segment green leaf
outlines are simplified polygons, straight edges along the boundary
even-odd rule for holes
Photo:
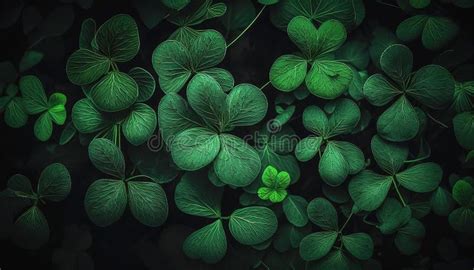
[[[276,232],[278,225],[278,221],[273,211],[265,207],[257,206],[253,206],[236,210],[231,214],[229,222],[229,229],[234,238],[240,243],[244,245],[255,245],[263,242],[269,239]]]
[[[418,132],[420,124],[415,110],[411,103],[405,96],[401,96],[398,100],[393,103],[377,120],[377,130],[379,135],[383,138],[390,141],[396,142],[400,142],[410,140],[416,136]]]
[[[264,169],[264,170],[262,174],[262,182],[265,186],[270,187],[274,186],[275,180],[278,174],[278,170],[274,167],[270,165]]]
[[[472,103],[472,96],[474,96],[474,81],[471,81],[462,83],[458,82],[455,82],[455,88],[453,100],[453,104],[450,106],[458,113],[468,111],[470,111],[474,106]]]
[[[125,73],[117,71],[111,71],[93,86],[90,93],[90,97],[98,108],[107,112],[116,112],[130,107],[138,99],[138,86],[134,79]]]
[[[74,125],[73,122],[69,122],[63,130],[60,137],[59,141],[59,145],[64,145],[71,141],[77,133],[77,130]]]
[[[308,215],[306,210],[308,203],[303,197],[294,195],[289,195],[283,202],[283,211],[288,221],[292,224],[297,227],[305,227],[308,222]]]
[[[155,86],[155,81],[152,75],[146,70],[142,68],[138,67],[133,67],[128,73],[129,76],[133,79],[134,79],[137,84],[138,88],[138,96],[136,101],[139,102],[144,102],[150,99],[153,95],[154,94],[156,85]]]
[[[200,73],[193,77],[189,83],[186,92],[188,101],[190,105],[197,114],[202,117],[205,122],[211,127],[219,128],[223,125],[222,121],[225,121],[226,114],[226,110],[224,109],[226,96],[218,82],[208,75]]]
[[[85,98],[78,101],[74,104],[71,117],[74,125],[80,133],[93,133],[101,130],[107,127],[109,123],[105,117],[93,104],[89,99]]]
[[[410,5],[415,8],[417,9],[421,9],[425,8],[430,5],[431,1],[432,0],[409,0]]]
[[[455,230],[463,233],[472,234],[474,233],[474,210],[471,208],[464,207],[460,207],[449,214],[449,223]]]
[[[329,121],[327,115],[319,107],[315,106],[307,106],[303,113],[303,124],[306,129],[319,136],[326,137],[329,131]]]
[[[19,83],[19,87],[23,98],[23,103],[24,107],[29,114],[37,114],[43,112],[49,108],[48,103],[46,95],[42,84],[40,80],[36,76],[32,75],[22,76]]]
[[[411,219],[412,213],[410,207],[403,207],[399,202],[399,201],[392,198],[387,198],[381,207],[377,210],[376,214],[377,220],[381,223],[376,227],[384,234],[391,234],[398,230],[402,226],[406,224]]]
[[[114,176],[121,179],[125,177],[125,163],[123,155],[119,148],[114,144],[110,140],[102,138],[97,138],[90,143],[88,148],[89,158],[95,167],[102,172],[109,175]]]
[[[234,86],[234,79],[231,73],[228,71],[224,69],[220,68],[210,68],[199,72],[210,76],[216,80],[220,85],[223,91],[225,92],[229,92]]]
[[[355,22],[354,9],[351,1],[341,0],[301,0],[297,5],[291,0],[281,0],[272,10],[270,19],[274,25],[281,29],[285,29],[289,22],[295,17],[301,15],[318,22],[323,22],[332,19],[338,20],[343,23],[345,27],[350,28]]]
[[[183,175],[180,181],[176,186],[175,193],[175,203],[179,210],[187,214],[209,218],[221,218],[221,208],[220,206],[222,197],[223,189],[216,187],[212,184],[210,182],[205,174],[200,172],[188,172]]]
[[[23,105],[23,101],[22,98],[16,97],[12,99],[11,99],[9,103],[7,105],[5,109],[5,113],[4,117],[5,123],[9,126],[13,128],[18,128],[23,126],[26,125],[28,119],[28,115]]]
[[[454,199],[454,200],[462,206],[469,207],[470,204],[474,197],[474,189],[472,185],[468,182],[464,180],[460,180],[456,182],[457,183],[453,186],[452,195]]]
[[[87,85],[92,83],[96,81],[109,71],[111,63],[109,59],[105,56],[89,49],[81,48],[73,53],[68,59],[66,66],[66,72],[69,79],[73,84],[80,85]]]
[[[223,24],[227,31],[233,31],[242,30],[248,26],[256,16],[256,11],[253,2],[250,0],[244,0],[240,1],[226,1],[227,9],[226,13],[220,18],[222,24]]]
[[[387,174],[393,175],[397,173],[401,168],[404,164],[408,157],[408,148],[402,145],[391,142],[385,141],[380,136],[376,135],[371,139],[371,149],[375,160],[379,167],[383,169]]]
[[[342,98],[326,104],[325,109],[327,113],[329,108],[333,108],[333,112],[329,114],[328,124],[329,136],[334,136],[342,134],[347,134],[351,132],[357,125],[360,119],[361,115],[360,109],[357,104],[353,100]]]
[[[166,221],[168,214],[168,204],[165,191],[163,189],[159,184],[152,182],[130,181],[127,184],[128,198],[131,212],[133,216],[143,224],[152,227],[156,227],[161,225]]]
[[[352,260],[341,250],[336,250],[331,252],[325,257],[321,260],[319,261],[315,264],[317,268],[316,269],[326,270],[337,269],[359,269],[359,265]]]
[[[161,0],[161,1],[166,7],[180,11],[178,10],[180,10],[187,6],[191,1],[192,0],[177,0],[179,1],[173,0]]]
[[[361,171],[365,166],[365,160],[363,152],[355,145],[351,143],[343,141],[335,141],[331,142],[333,143],[339,148],[343,155],[349,167],[349,174],[355,174]]]
[[[285,189],[278,189],[266,187],[261,187],[257,190],[257,194],[260,199],[264,200],[268,200],[273,203],[278,203],[284,201],[288,193]]]
[[[157,122],[157,117],[155,112],[152,108],[145,104],[141,103],[136,103],[131,107],[129,115],[123,120],[121,127],[122,127],[122,131],[125,137],[131,144],[136,145],[140,145],[146,142],[153,134],[156,128]]]
[[[380,175],[368,170],[364,170],[351,179],[348,187],[349,193],[351,197],[354,201],[357,206],[363,210],[368,211],[372,211],[378,208],[383,202],[387,196],[388,192],[390,189],[392,182],[392,177]]]
[[[365,97],[372,105],[379,106],[383,106],[387,104],[392,101],[395,96],[402,94],[400,90],[390,82],[381,74],[374,74],[369,77],[365,82],[363,86],[363,93]]]
[[[372,33],[373,37],[369,48],[369,53],[373,63],[374,63],[377,68],[380,68],[380,57],[383,52],[388,46],[392,44],[399,43],[398,38],[389,30],[383,27],[378,26],[374,29]]]
[[[37,206],[33,206],[25,212],[15,221],[15,225],[14,230],[12,233],[13,242],[19,247],[32,250],[37,249],[44,245],[48,242],[50,233],[49,232],[49,226],[45,216]]]
[[[212,223],[194,232],[187,237],[183,245],[183,249],[185,254],[189,257],[193,259],[202,259],[204,262],[212,264],[217,262],[221,260],[225,255],[227,250],[227,242],[225,232],[221,220],[217,220]]]
[[[337,186],[343,183],[350,172],[350,167],[343,154],[342,149],[337,146],[334,142],[329,142],[326,147],[322,156],[319,163],[319,173],[321,177],[324,182],[331,186]]]
[[[316,198],[309,202],[307,209],[307,213],[310,221],[325,230],[337,231],[339,226],[338,225],[338,219],[337,212],[333,205],[329,201],[324,198]]]
[[[152,62],[154,69],[158,75],[160,88],[166,93],[175,92],[179,92],[191,76],[191,72],[192,68],[190,63],[191,61],[191,56],[187,49],[182,43],[175,40],[168,40],[163,42],[155,48],[152,57]]]
[[[329,19],[331,20],[324,21],[320,26],[318,30],[318,53],[320,56],[334,51],[338,49],[345,41],[347,37],[346,29],[342,23],[337,20]]]
[[[47,113],[43,113],[35,122],[34,129],[34,133],[36,138],[41,141],[47,141],[52,135],[53,128],[51,115]]]
[[[30,69],[40,63],[44,56],[44,54],[40,52],[32,50],[27,50],[24,54],[20,61],[19,66],[19,72],[21,73],[26,71]]]
[[[30,180],[25,176],[20,174],[15,174],[9,178],[7,184],[7,188],[12,190],[15,191],[23,192],[24,193],[33,195],[34,193]]]
[[[399,230],[394,240],[396,246],[403,255],[412,255],[416,253],[420,249],[423,239],[425,235],[425,229],[422,223],[417,220],[412,218],[406,225]]]
[[[219,135],[209,129],[200,127],[188,129],[178,134],[171,144],[171,154],[174,161],[179,168],[190,171],[194,171],[204,167],[211,163],[218,155],[223,143],[219,140]]]
[[[195,113],[188,105],[185,99],[175,93],[169,93],[162,98],[159,104],[158,109],[158,120],[161,133],[163,137],[163,141],[168,145],[170,145],[172,141],[179,133],[185,130],[192,128],[201,126],[201,122],[198,117]]]
[[[418,192],[430,192],[435,190],[438,186],[442,179],[443,172],[440,166],[435,163],[430,162],[426,163],[418,164],[403,171],[397,174],[396,177],[397,180],[402,186],[411,191]]]
[[[456,115],[453,119],[453,125],[454,133],[459,144],[464,148],[470,150],[474,150],[474,112],[465,112]]]
[[[303,162],[311,160],[318,152],[322,143],[322,137],[310,136],[299,141],[295,148],[295,155],[298,160]]]
[[[157,26],[161,22],[165,19],[165,16],[169,13],[163,6],[162,2],[160,1],[137,0],[133,0],[132,4],[137,11],[138,14],[145,25],[149,30]]]
[[[289,23],[287,29],[288,35],[291,41],[298,47],[305,57],[305,59],[312,60],[318,55],[320,47],[324,44],[320,44],[319,36],[320,36],[318,31],[311,21],[311,20],[303,16],[295,16]],[[332,23],[328,21],[326,24],[326,21],[323,25],[328,25]],[[323,41],[325,37],[321,37]]]
[[[260,159],[256,151],[242,139],[230,134],[220,134],[219,136],[221,147],[220,151],[214,162],[214,170],[219,179],[225,183],[234,186],[241,187],[249,185],[258,175],[260,171],[261,165]]]
[[[325,99],[335,99],[346,91],[350,83],[351,83],[353,74],[351,68],[345,64],[341,62],[329,60],[316,60],[313,64],[305,79],[309,91],[316,96]]]
[[[421,103],[433,109],[440,109],[446,107],[452,102],[453,98],[455,83],[449,71],[443,67],[436,65],[428,65],[419,69],[411,79],[410,87],[405,91],[412,97],[413,97]]]
[[[60,93],[53,93],[49,98],[48,103],[49,107],[48,112],[50,116],[52,121],[58,125],[64,125],[65,122],[67,117],[67,114],[65,106],[67,101],[67,97],[64,94]]]
[[[362,70],[366,69],[369,63],[369,58],[368,43],[357,40],[353,40],[345,43],[336,53],[336,59],[343,60],[349,63],[353,66],[358,70]]]
[[[270,81],[275,88],[281,91],[285,92],[289,92],[294,90],[300,86],[304,81],[307,73],[308,65],[306,60],[298,56],[287,54],[288,55],[283,55],[276,59],[270,69],[269,75]]]
[[[96,33],[96,23],[93,18],[88,18],[83,21],[81,25],[81,29],[79,37],[79,47],[80,49],[84,49],[93,50],[92,45],[91,45]]]
[[[448,216],[450,212],[451,213],[454,208],[454,201],[452,196],[447,190],[442,187],[438,187],[433,193],[431,196],[430,204],[433,211],[436,215],[443,216]]]
[[[91,184],[88,189],[85,196],[84,201],[86,213],[94,224],[101,227],[106,227],[119,220],[124,213],[127,203],[127,191],[125,182],[117,180],[104,179],[100,179]]]
[[[191,63],[193,70],[200,70],[212,67],[220,63],[224,59],[226,52],[226,42],[224,38],[218,31],[214,30],[203,30],[193,42],[189,48],[189,52]]]
[[[267,99],[264,93],[257,87],[251,84],[240,84],[235,86],[226,98],[226,104],[229,117],[229,125],[234,126],[249,126],[257,124],[265,117],[268,107]]]
[[[403,85],[409,76],[412,71],[413,65],[413,55],[410,49],[404,45],[400,44],[394,44],[387,47],[383,52],[380,58],[380,65],[382,70],[392,79],[400,85]]]
[[[363,260],[367,260],[371,258],[373,254],[374,245],[372,238],[368,234],[364,233],[353,233],[355,234],[345,235],[342,236],[342,242],[344,246],[349,252],[351,254],[358,259]]]
[[[132,60],[139,51],[140,43],[138,28],[134,20],[131,16],[124,14],[119,14],[112,17],[99,27],[96,34],[96,39],[99,50],[113,62],[126,62]]]
[[[45,168],[42,172],[39,178],[38,185],[38,194],[41,198],[45,198],[51,201],[58,202],[64,200],[68,195],[71,189],[71,178],[69,172],[65,166],[59,163],[53,163]]]
[[[322,258],[328,254],[335,243],[338,236],[338,233],[335,231],[321,231],[323,232],[318,232],[310,234],[303,238],[300,243],[299,247],[300,255],[303,260],[308,261],[318,260]]]

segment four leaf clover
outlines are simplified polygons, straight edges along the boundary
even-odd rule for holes
[[[262,182],[264,186],[259,188],[257,192],[258,196],[263,200],[269,200],[273,203],[277,203],[281,202],[286,198],[287,194],[286,190],[290,184],[290,176],[287,172],[283,171],[279,172],[275,167],[271,166],[267,166],[264,171],[262,175]]]

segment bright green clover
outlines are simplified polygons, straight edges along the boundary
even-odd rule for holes
[[[30,181],[26,176],[19,174],[13,175],[8,181],[7,188],[3,193],[7,196],[24,202],[21,208],[17,209],[19,215],[15,216],[15,221],[11,235],[13,241],[17,246],[27,249],[38,249],[48,242],[50,232],[47,220],[40,208],[46,205],[46,201],[57,202],[64,200],[68,195],[71,189],[71,180],[69,172],[65,166],[59,163],[53,163],[45,168],[41,173],[36,191],[34,191]],[[12,208],[17,204],[11,204]]]
[[[334,57],[332,53],[340,47],[346,39],[347,34],[344,25],[336,20],[330,20],[326,21],[317,29],[310,20],[303,16],[299,16],[292,19],[288,26],[287,32],[293,43],[298,47],[301,52],[296,55],[292,54],[283,55],[276,60],[271,67],[269,75],[272,85],[279,90],[287,92],[295,90],[305,81],[306,86],[312,94],[325,99],[333,99],[339,96],[346,91],[352,80],[352,69],[344,63],[333,59]],[[308,65],[312,66],[308,72]]]
[[[286,190],[290,184],[290,176],[288,172],[282,171],[278,172],[276,168],[270,165],[265,168],[265,169],[262,175],[262,182],[264,186],[260,187],[257,192],[258,196],[263,200],[269,200],[273,203],[277,203],[281,202],[285,199],[288,194]]]
[[[156,112],[149,106],[143,103],[136,103],[126,110],[113,113],[109,113],[102,111],[95,105],[91,99],[85,98],[76,102],[73,107],[71,116],[75,127],[81,134],[96,134],[96,137],[104,137],[108,138],[118,145],[121,146],[121,133],[125,137],[127,141],[136,146],[145,143],[153,134],[156,128],[157,122]],[[145,88],[140,87],[140,95],[145,97],[149,96],[150,91],[146,92]]]
[[[229,220],[229,230],[232,236],[240,243],[244,245],[256,245],[264,242],[271,238],[275,233],[278,226],[278,222],[276,216],[273,211],[265,207],[256,206],[241,208],[236,210],[228,217],[222,216],[220,203],[222,198],[223,188],[214,186],[209,180],[204,170],[185,173],[176,187],[175,192],[175,202],[178,209],[186,214],[203,217],[215,220],[211,223],[196,231],[187,237],[183,245],[184,253],[189,257],[195,259],[201,259],[207,263],[215,263],[221,260],[225,255],[227,251],[227,240],[225,231],[223,225],[224,220]]]
[[[381,207],[377,210],[376,215],[378,222],[377,228],[384,234],[392,234],[396,233],[394,241],[397,248],[403,255],[414,255],[420,248],[425,235],[425,229],[422,223],[416,219],[412,217],[412,212],[409,207],[403,207],[396,199],[388,198]]]
[[[453,127],[456,138],[459,144],[464,148],[470,150],[474,150],[474,111],[470,111],[468,112],[464,112],[457,115],[453,118]]]
[[[385,200],[392,186],[393,186],[404,206],[406,206],[405,202],[399,190],[399,185],[413,192],[420,193],[425,193],[434,191],[438,186],[442,179],[443,172],[441,168],[438,164],[431,162],[416,164],[402,171],[401,170],[408,157],[409,152],[407,147],[391,142],[386,141],[376,135],[372,138],[371,145],[371,149],[375,160],[377,164],[386,174],[379,174],[370,170],[364,170],[352,178],[348,187],[349,193],[355,204],[361,209],[367,211],[372,211],[380,207]]]
[[[453,109],[458,113],[469,111],[473,110],[474,108],[473,104],[474,92],[474,81],[469,81],[467,82],[455,82],[455,88],[453,100],[451,107]]]
[[[160,226],[166,221],[168,214],[168,204],[166,194],[161,186],[157,183],[153,181],[143,181],[147,178],[153,180],[149,176],[143,175],[132,175],[126,178],[125,163],[124,156],[119,148],[109,140],[103,138],[93,139],[88,149],[90,159],[92,163],[97,169],[111,177],[97,180],[90,185],[86,193],[84,201],[86,213],[94,224],[103,227],[109,226],[119,220],[123,214],[128,204],[131,213],[139,222],[147,226],[154,227]]]
[[[453,187],[452,192],[453,199],[461,206],[456,209],[449,214],[449,222],[452,227],[457,231],[464,233],[470,234],[470,235],[474,234],[474,187],[473,182],[466,179],[462,179],[457,181]]]
[[[184,170],[193,171],[200,169],[212,163],[214,171],[219,179],[227,184],[239,187],[247,186],[256,178],[260,171],[261,163],[258,153],[241,138],[227,133],[239,126],[251,126],[261,121],[265,116],[268,105],[266,97],[260,89],[250,84],[242,84],[235,86],[227,95],[222,89],[219,83],[210,76],[199,72],[188,84],[187,91],[189,106],[185,100],[175,93],[169,93],[160,102],[158,111],[160,131],[166,144],[170,146],[172,158],[178,167]]]
[[[304,16],[319,23],[322,23],[328,20],[334,19],[343,23],[345,27],[349,29],[352,27],[361,23],[364,16],[365,11],[363,2],[359,0],[299,0],[296,5],[293,0],[280,0],[279,3],[272,7],[271,17],[270,18],[273,24],[282,30],[286,30],[287,26],[294,17],[299,16]]]
[[[139,95],[139,82],[129,74],[119,71],[117,64],[130,61],[135,57],[139,50],[140,42],[137,25],[131,16],[123,14],[118,14],[108,20],[94,33],[95,27],[95,23],[90,19],[86,20],[82,26],[81,34],[79,43],[80,49],[74,52],[67,61],[66,72],[69,79],[72,83],[82,86],[87,89],[88,95],[97,107],[103,111],[112,112],[120,111],[130,107],[136,102]]]
[[[330,202],[323,198],[315,198],[308,204],[307,211],[309,220],[324,230],[309,234],[302,239],[299,246],[299,253],[303,260],[308,261],[314,261],[319,260],[316,265],[324,265],[329,263],[335,259],[331,258],[337,253],[341,256],[341,260],[333,265],[334,269],[344,269],[344,261],[348,260],[347,252],[359,260],[367,260],[372,257],[374,245],[372,239],[368,234],[364,233],[343,234],[343,230],[352,216],[352,213],[341,228],[338,224],[338,215],[336,210]],[[336,247],[336,243],[340,243],[340,247]]]
[[[36,76],[28,75],[21,78],[19,83],[19,87],[22,95],[22,99],[24,108],[28,114],[33,115],[40,114],[34,125],[34,135],[41,141],[46,141],[51,137],[53,130],[53,122],[58,125],[64,125],[67,115],[65,105],[68,97],[61,93],[54,93],[47,99],[42,83]]]
[[[405,42],[409,42],[421,37],[422,43],[425,48],[432,50],[438,50],[446,46],[459,32],[458,26],[449,18],[445,17],[426,15],[415,15],[405,20],[398,25],[396,32],[399,39]]]
[[[369,77],[364,84],[363,88],[363,92],[366,98],[371,104],[379,107],[389,103],[396,97],[400,96],[391,106],[382,113],[377,121],[377,130],[379,135],[385,139],[396,142],[406,141],[415,137],[420,129],[420,125],[415,108],[412,104],[410,100],[412,98],[428,108],[435,109],[441,109],[450,104],[453,97],[454,89],[454,81],[450,73],[443,67],[436,65],[428,65],[421,68],[417,72],[412,72],[413,64],[413,56],[409,48],[400,44],[395,44],[387,47],[380,58],[380,64],[381,68],[388,77],[381,74],[375,74]]]
[[[165,41],[156,47],[153,53],[152,60],[153,66],[159,78],[159,83],[162,90],[166,93],[179,92],[193,75],[197,73],[203,73],[212,76],[221,85],[222,89],[227,92],[234,87],[234,80],[231,74],[226,70],[219,68],[215,68],[224,58],[226,51],[226,42],[223,36],[218,32],[214,30],[199,31],[190,41],[185,41],[186,38],[177,37]]]
[[[26,125],[28,119],[28,115],[24,107],[23,102],[23,98],[18,96],[19,90],[16,84],[9,84],[6,88],[5,95],[0,97],[0,111],[4,113],[4,117],[5,123],[9,126],[13,128],[18,128]]]
[[[303,124],[307,130],[314,134],[299,141],[295,149],[296,158],[301,161],[308,161],[312,159],[319,153],[319,173],[324,182],[331,186],[337,186],[343,183],[348,175],[355,174],[362,170],[365,165],[365,161],[363,153],[357,146],[349,142],[332,140],[336,136],[351,133],[358,123],[360,118],[360,110],[356,103],[348,99],[342,98],[326,104],[323,110],[316,106],[310,106],[306,108],[303,114]]]

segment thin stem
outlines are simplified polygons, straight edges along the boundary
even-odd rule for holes
[[[352,210],[349,216],[346,220],[345,222],[339,231],[339,233],[343,233],[342,232],[352,217],[353,215],[353,213]]]
[[[231,218],[228,216],[221,216],[220,219],[224,220],[228,220]]]
[[[395,8],[400,9],[401,9],[400,7],[389,3],[386,3],[381,0],[377,0],[376,2],[380,4]]]
[[[268,270],[270,270],[270,266],[269,268],[263,261],[260,261],[261,265],[267,269]]]
[[[419,158],[411,160],[407,160],[403,162],[405,163],[415,163],[426,159],[430,157],[429,153],[428,155],[423,156]]]
[[[266,87],[271,83],[269,80],[268,82],[264,84],[264,85],[260,87],[260,90],[262,90]]]
[[[227,45],[227,49],[228,48],[232,45],[253,25],[265,9],[266,5],[264,5],[259,12],[255,17],[251,23],[239,34],[236,38]]]
[[[449,128],[448,126],[435,118],[429,113],[428,112],[426,113],[429,118],[433,121],[438,124],[442,127],[445,128]]]
[[[154,179],[146,175],[136,175],[125,179],[124,181],[126,182],[137,178],[146,178],[152,181],[154,181]]]
[[[401,194],[400,189],[399,191],[396,179],[396,176],[393,176],[392,178],[392,182],[398,195],[401,202],[404,207],[408,206],[407,205],[404,200],[402,195]]]

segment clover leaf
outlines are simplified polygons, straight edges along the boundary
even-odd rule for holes
[[[118,70],[117,63],[127,62],[133,59],[138,52],[140,45],[140,41],[137,26],[133,18],[128,15],[122,14],[118,14],[108,20],[95,31],[95,22],[89,19],[84,22],[81,29],[80,48],[70,56],[67,62],[66,71],[68,77],[71,82],[89,89],[89,96],[97,107],[104,111],[111,112],[116,112],[128,108],[137,101],[139,90],[139,84],[128,74]]]
[[[218,82],[208,75],[199,73],[188,83],[187,92],[190,108],[184,99],[173,93],[167,94],[160,103],[158,111],[160,128],[166,142],[170,147],[173,159],[177,166],[185,170],[194,171],[213,163],[214,170],[218,178],[224,183],[240,187],[249,185],[257,176],[260,170],[261,164],[259,156],[253,148],[240,138],[226,133],[238,126],[248,126],[256,124],[265,116],[268,106],[267,99],[260,89],[250,84],[242,84],[235,86],[227,95],[222,89]]]
[[[19,174],[13,175],[8,181],[7,188],[4,192],[9,197],[19,200],[24,200],[25,204],[19,211],[20,215],[16,216],[11,234],[12,240],[17,246],[27,249],[38,249],[49,241],[50,230],[48,222],[41,209],[46,203],[46,201],[57,202],[64,200],[70,192],[71,188],[71,180],[69,172],[65,166],[59,163],[53,163],[43,169],[39,178],[36,191],[34,191],[30,181],[26,176]],[[15,207],[15,203],[10,206]]]
[[[36,76],[30,75],[20,78],[19,86],[23,99],[23,104],[26,111],[32,115],[41,114],[34,124],[34,135],[41,141],[46,141],[51,137],[53,129],[53,122],[58,125],[64,125],[67,113],[65,107],[67,99],[65,95],[61,93],[54,93],[47,99],[42,83]]]
[[[109,140],[103,138],[93,139],[89,146],[89,157],[95,167],[113,178],[98,179],[89,186],[85,196],[84,201],[86,212],[92,222],[98,226],[105,227],[117,222],[123,214],[128,204],[132,215],[141,223],[147,226],[154,227],[162,225],[168,217],[168,205],[166,194],[163,189],[158,183],[151,181],[135,180],[138,179],[151,178],[145,175],[132,175],[127,178],[125,172],[125,163],[123,155],[119,148]]]
[[[155,111],[149,106],[143,103],[135,103],[127,110],[113,113],[109,113],[99,110],[95,104],[90,99],[86,98],[78,101],[74,104],[71,117],[75,127],[79,132],[84,134],[97,133],[97,137],[108,137],[118,145],[120,145],[121,132],[130,144],[137,145],[143,144],[152,136],[157,124],[157,117]]]
[[[412,72],[413,62],[413,56],[409,48],[400,44],[394,44],[387,47],[380,58],[380,65],[382,69],[389,78],[381,74],[375,74],[369,77],[364,84],[363,88],[363,92],[366,98],[372,105],[379,106],[383,106],[391,102],[395,97],[400,96],[377,120],[377,130],[379,135],[385,139],[396,142],[406,141],[415,137],[420,129],[420,125],[415,108],[412,104],[409,98],[412,98],[429,108],[434,109],[441,109],[451,102],[454,90],[454,81],[450,73],[443,67],[436,65],[428,65],[421,68],[417,72]]]
[[[474,118],[474,110],[469,112],[464,112],[457,115],[453,118],[453,127],[456,138],[459,144],[464,148],[470,150],[474,150],[474,141],[473,137],[474,131],[474,124],[473,126]]]
[[[336,20],[327,20],[317,29],[310,20],[302,16],[296,16],[288,25],[288,34],[293,43],[299,48],[302,54],[295,55],[291,54],[281,56],[272,65],[269,75],[272,85],[279,90],[287,92],[292,91],[299,87],[304,81],[309,91],[316,96],[326,99],[333,99],[341,95],[348,87],[352,80],[352,70],[345,64],[336,60],[332,60],[328,56],[342,45],[346,39],[346,31],[343,24]],[[308,64],[312,65],[308,72]]]
[[[364,233],[342,234],[343,230],[352,216],[352,213],[346,221],[343,227],[339,228],[337,211],[330,202],[323,198],[314,198],[308,205],[307,211],[309,220],[324,230],[309,234],[302,239],[299,246],[300,248],[299,252],[303,260],[308,261],[312,261],[319,260],[317,265],[325,265],[333,260],[334,252],[342,252],[338,254],[345,260],[349,260],[343,252],[347,252],[359,260],[367,260],[372,257],[374,245],[372,239],[368,234]],[[336,241],[341,243],[341,247],[335,247]],[[340,266],[341,261],[334,265]]]
[[[363,152],[357,146],[349,142],[332,140],[332,138],[336,136],[350,133],[356,126],[360,118],[360,111],[358,106],[351,100],[342,98],[329,103],[324,107],[324,111],[320,108],[316,106],[310,106],[306,108],[303,114],[303,124],[305,128],[314,134],[301,140],[295,147],[295,154],[297,159],[301,161],[307,161],[313,159],[318,152],[320,157],[319,166],[319,173],[324,182],[332,186],[337,186],[343,183],[349,174],[355,174],[362,170],[365,164]]]
[[[153,67],[158,75],[161,89],[166,93],[175,92],[179,92],[189,80],[193,74],[201,72],[205,73],[213,77],[221,86],[226,92],[233,87],[233,76],[223,69],[213,68],[223,60],[226,52],[226,42],[223,36],[218,32],[214,30],[206,30],[200,32],[189,42],[189,46],[179,40],[168,40],[163,42],[154,50],[152,58]],[[231,83],[227,83],[230,79]]]
[[[375,135],[372,139],[371,144],[372,152],[375,160],[379,167],[386,173],[385,175],[376,173],[370,170],[363,170],[351,179],[349,186],[349,194],[359,208],[366,211],[372,211],[380,207],[384,202],[392,186],[394,187],[404,206],[406,206],[403,198],[399,191],[399,185],[413,192],[420,193],[432,192],[437,188],[442,178],[443,171],[438,164],[431,162],[418,164],[408,168],[400,172],[408,156],[408,149],[402,145],[386,141]]]
[[[470,234],[474,233],[473,227],[474,223],[474,187],[472,181],[465,179],[461,179],[456,182],[453,187],[452,192],[453,199],[461,206],[450,213],[448,219],[451,226],[457,231]]]
[[[197,1],[190,1],[190,3],[178,13],[175,13],[168,17],[168,21],[180,27],[178,30],[182,29],[182,28],[196,25],[210,19],[223,16],[226,12],[227,8],[224,3],[215,3],[211,0],[199,0]],[[173,2],[175,6],[176,1],[163,0],[169,2]]]
[[[409,42],[414,40],[421,36],[423,46],[428,49],[433,50],[437,50],[442,48],[448,44],[457,34],[459,30],[457,25],[447,17],[424,15],[415,15],[405,20],[398,25],[396,32],[399,39],[406,42]]]
[[[241,208],[236,210],[228,217],[222,216],[220,203],[222,198],[223,188],[214,186],[208,179],[204,170],[185,173],[178,184],[175,190],[175,202],[178,208],[186,214],[214,219],[215,221],[194,232],[187,237],[183,245],[183,251],[189,257],[195,259],[201,259],[208,263],[215,263],[221,260],[225,255],[227,251],[227,241],[225,232],[223,225],[224,220],[229,220],[229,230],[232,236],[240,243],[246,245],[254,245],[262,243],[271,238],[276,231],[278,226],[278,221],[273,211],[265,207],[256,206]]]
[[[278,172],[278,170],[272,166],[267,166],[264,171],[262,175],[262,182],[264,186],[260,187],[257,192],[258,196],[263,200],[269,200],[273,203],[277,203],[281,202],[286,198],[287,194],[286,190],[290,183],[290,175],[284,171]]]
[[[452,108],[458,113],[469,111],[470,111],[474,108],[473,105],[472,101],[474,94],[474,81],[470,81],[466,82],[455,82],[455,87],[453,101],[451,108]]]
[[[26,125],[28,119],[28,115],[24,107],[23,102],[23,98],[16,95],[20,92],[16,84],[9,84],[6,89],[4,96],[0,97],[0,111],[4,111],[5,115],[4,116],[5,123],[9,126],[13,128],[18,128]]]

